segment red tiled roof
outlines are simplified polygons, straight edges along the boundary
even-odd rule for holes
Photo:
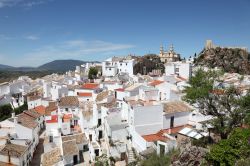
[[[119,88],[114,90],[117,91],[124,92],[125,89],[123,88]]]
[[[99,84],[95,83],[86,83],[81,87],[84,89],[97,89],[99,86]]]
[[[165,141],[169,139],[168,138],[164,136],[163,137],[164,131],[165,130],[161,130],[155,134],[146,135],[142,136],[147,142],[161,141]]]
[[[58,115],[52,115],[51,118],[51,120],[46,120],[46,123],[57,123],[58,121]]]
[[[92,97],[92,93],[83,92],[79,92],[78,95],[80,97]]]
[[[37,111],[39,114],[44,115],[45,115],[45,110],[47,108],[41,105],[39,106],[38,106],[34,108],[36,112]]]
[[[158,85],[164,82],[165,81],[156,80],[152,81],[149,85],[154,86]]]
[[[175,127],[167,129],[160,130],[160,131],[155,134],[144,135],[142,136],[147,142],[162,141],[166,141],[170,138],[168,138],[163,135],[164,133],[171,134],[176,134],[182,129],[185,127],[193,127],[189,125],[183,125],[181,126]]]

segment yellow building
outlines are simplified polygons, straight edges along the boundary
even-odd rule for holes
[[[168,51],[164,51],[164,49],[162,45],[161,45],[160,49],[160,53],[159,56],[161,60],[161,62],[165,63],[172,62],[180,61],[180,54],[175,53],[174,49],[173,44],[172,44],[169,49]]]

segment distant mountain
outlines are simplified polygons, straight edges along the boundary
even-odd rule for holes
[[[206,66],[212,68],[218,67],[226,72],[231,72],[243,74],[250,74],[250,53],[243,49],[237,48],[227,48],[215,47],[217,48],[204,49],[199,55],[197,59],[195,59],[195,65],[204,66]]]
[[[14,68],[14,67],[6,65],[0,64],[0,69],[9,69]]]
[[[38,71],[48,71],[61,72],[65,72],[71,70],[75,70],[75,67],[79,65],[87,63],[87,61],[73,60],[54,60],[54,61],[46,63],[38,67],[14,67],[6,65],[4,65],[0,64],[0,70],[3,71],[21,71],[25,72]],[[98,62],[96,61],[95,61],[93,62]]]
[[[79,65],[87,63],[85,61],[75,60],[55,60],[53,61],[42,65],[37,68],[39,70],[44,70],[59,71],[63,72],[71,70],[75,70],[75,67]]]

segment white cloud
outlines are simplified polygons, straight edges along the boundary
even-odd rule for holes
[[[0,0],[0,8],[6,7],[10,7],[14,6],[23,1],[24,0]]]
[[[32,35],[28,35],[30,36],[25,36],[25,39],[32,40],[38,40],[40,38],[38,36]]]
[[[129,49],[135,47],[134,45],[126,44],[119,44],[108,42],[97,40],[93,41],[77,40],[71,40],[51,45],[45,46],[41,48],[31,51],[33,52],[28,53],[21,58],[23,64],[20,65],[31,66],[37,66],[49,61],[57,59],[69,59],[90,60],[104,60],[99,58],[103,57],[101,56],[109,57],[108,53],[116,53],[119,51]]]
[[[14,39],[12,37],[4,35],[5,34],[0,34],[0,40],[9,40]]]
[[[18,6],[26,8],[32,8],[33,6],[37,6],[43,4],[54,1],[55,0],[0,0],[0,8],[7,7],[11,7]]]

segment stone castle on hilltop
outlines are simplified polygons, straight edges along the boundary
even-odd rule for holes
[[[206,50],[218,47],[223,48],[236,49],[236,48],[239,49],[243,50],[247,52],[248,52],[248,51],[247,47],[240,47],[236,46],[232,47],[225,46],[227,47],[223,46],[218,46],[213,43],[212,40],[206,40],[205,47]]]

